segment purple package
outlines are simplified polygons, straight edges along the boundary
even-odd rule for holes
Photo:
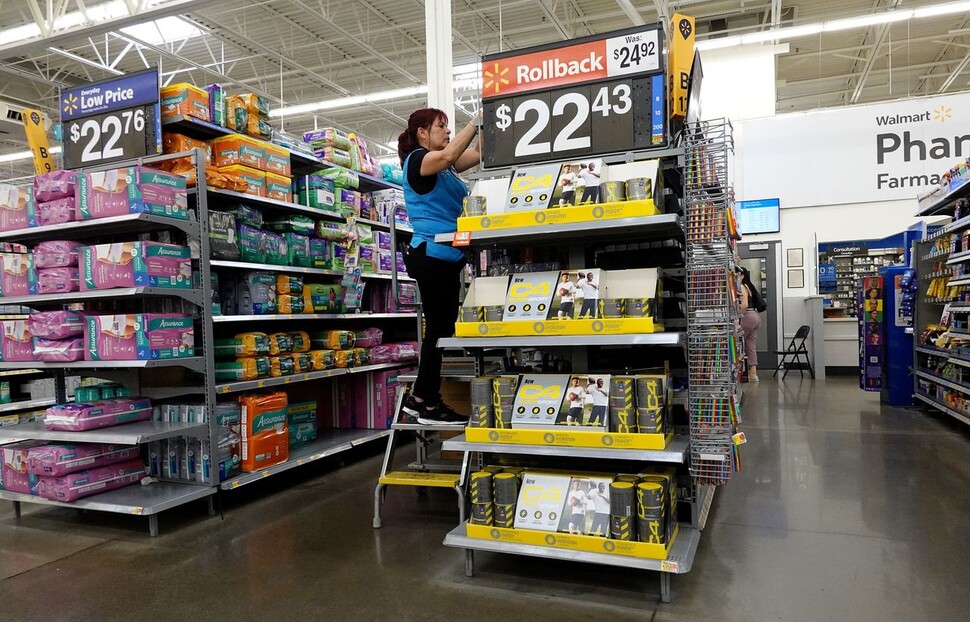
[[[73,403],[58,405],[48,408],[45,413],[44,424],[46,429],[66,431],[82,431],[107,427],[139,421],[149,420],[152,416],[151,402],[146,398],[127,398],[115,400],[105,400],[84,404]]]
[[[395,346],[387,345],[379,345],[369,349],[369,362],[372,364],[381,364],[390,363],[394,361],[392,354],[396,349]]]
[[[377,271],[380,273],[390,273],[392,269],[392,261],[390,252],[383,251],[379,251],[378,254]]]
[[[45,294],[71,292],[78,291],[80,274],[77,267],[58,267],[56,268],[48,268],[37,270],[37,294]]]
[[[77,266],[79,253],[80,244],[74,241],[60,240],[40,242],[34,249],[34,267],[38,269],[49,268]]]
[[[82,337],[76,337],[60,340],[56,340],[40,338],[35,337],[33,341],[33,352],[36,360],[46,362],[71,362],[83,360],[84,356],[84,341]]]
[[[41,203],[35,204],[36,219],[37,225],[41,226],[66,223],[76,220],[76,197],[67,197]]]
[[[407,269],[406,265],[404,261],[403,253],[399,252],[395,252],[397,271],[400,274],[407,275]]]
[[[391,249],[391,238],[389,232],[379,231],[375,233],[377,240],[377,245],[379,250],[390,251]]]
[[[360,212],[364,218],[373,219],[376,215],[373,211],[373,205],[369,194],[364,194],[362,193],[360,197]]]
[[[7,362],[28,362],[34,360],[31,336],[27,320],[5,320],[0,322],[2,326],[2,335],[0,335],[0,361]]]
[[[356,340],[355,345],[359,348],[370,348],[381,345],[383,336],[383,332],[381,329],[372,327],[361,331],[356,331]]]
[[[77,174],[75,171],[63,170],[59,170],[48,173],[35,176],[33,183],[35,201],[39,203],[46,202],[76,196]]]
[[[84,321],[79,314],[67,311],[49,311],[33,313],[29,318],[29,331],[32,336],[47,339],[63,339],[83,335]]]
[[[57,477],[82,470],[113,464],[139,457],[141,449],[137,446],[104,444],[100,443],[85,443],[71,444],[61,443],[37,447],[28,452],[27,470],[30,474],[51,477]]]
[[[70,502],[84,497],[130,485],[136,483],[146,476],[145,467],[140,458],[134,458],[123,462],[104,466],[65,475],[61,477],[40,477],[37,488],[39,495],[47,499],[65,502]]]
[[[418,356],[418,346],[417,342],[410,341],[412,342],[402,342],[397,344],[399,351],[399,356],[398,360],[416,360]]]

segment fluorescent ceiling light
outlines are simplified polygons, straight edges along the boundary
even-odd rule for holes
[[[16,152],[4,154],[0,154],[0,163],[4,163],[32,159],[33,155],[32,151],[23,151],[21,152]],[[49,153],[54,154],[58,154],[62,152],[62,147],[58,146],[50,147]]]
[[[270,111],[270,117],[280,117],[340,108],[358,106],[362,104],[371,103],[395,99],[401,99],[427,93],[428,87],[424,85],[378,92],[359,96],[351,96],[305,104],[274,109]]]
[[[826,32],[834,32],[876,25],[951,14],[970,12],[970,1],[961,1],[928,6],[915,9],[905,9],[875,13],[856,17],[819,22],[787,28],[780,28],[739,35],[707,39],[696,43],[697,50],[713,50],[741,45],[786,40]]]

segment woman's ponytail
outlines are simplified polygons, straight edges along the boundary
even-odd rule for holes
[[[423,108],[415,111],[409,116],[407,129],[399,135],[398,142],[398,152],[402,167],[406,158],[412,152],[419,147],[417,136],[417,132],[419,128],[430,129],[437,120],[442,119],[447,122],[448,117],[442,110],[434,108]]]

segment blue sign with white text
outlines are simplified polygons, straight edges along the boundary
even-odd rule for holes
[[[135,107],[141,105],[157,102],[159,97],[158,71],[153,69],[146,71],[111,79],[62,91],[60,97],[62,121],[86,117],[104,112]]]

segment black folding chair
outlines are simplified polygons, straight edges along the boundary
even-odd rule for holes
[[[810,333],[810,326],[806,325],[802,325],[793,337],[786,350],[776,350],[775,355],[781,355],[781,359],[773,374],[776,378],[778,372],[784,367],[785,371],[783,375],[783,380],[790,370],[792,365],[797,364],[801,375],[804,375],[803,368],[801,364],[801,356],[804,355],[805,364],[808,368],[811,376],[814,380],[815,376],[809,357],[809,353],[805,345],[806,340]],[[788,357],[792,357],[790,361]]]

